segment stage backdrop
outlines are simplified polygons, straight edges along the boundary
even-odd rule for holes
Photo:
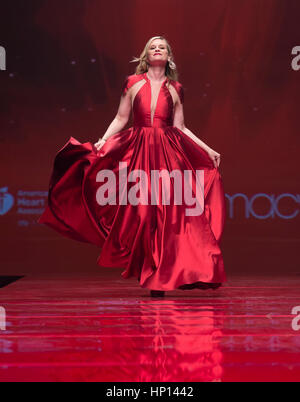
[[[126,75],[134,73],[136,64],[128,62],[135,56],[139,56],[148,38],[162,34],[171,42],[185,93],[185,125],[222,156],[221,169],[227,202],[227,220],[222,242],[227,274],[299,272],[299,176],[300,34],[300,0],[113,0],[10,0],[0,5],[0,92],[0,215],[1,233],[0,275],[52,272],[97,272],[96,259],[100,252],[95,246],[76,242],[62,237],[50,229],[36,223],[45,206],[52,163],[57,151],[73,136],[82,142],[94,142],[103,135],[116,113],[120,98],[121,88]]]

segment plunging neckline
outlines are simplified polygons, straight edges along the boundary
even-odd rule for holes
[[[144,73],[144,78],[145,78],[150,87],[150,118],[151,126],[153,127],[157,106],[162,89],[166,82],[168,78],[167,76],[164,81],[162,83],[158,92],[158,93],[153,113],[153,119],[152,116],[151,106],[152,102],[152,88],[151,81],[147,75],[147,72]]]

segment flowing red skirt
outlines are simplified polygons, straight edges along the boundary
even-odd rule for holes
[[[141,287],[156,290],[191,289],[196,288],[216,288],[226,281],[223,259],[220,244],[225,222],[225,197],[221,175],[205,151],[175,126],[162,127],[131,127],[112,136],[98,152],[91,142],[81,143],[72,137],[56,155],[49,187],[48,205],[38,222],[47,225],[66,237],[79,241],[93,244],[102,249],[97,262],[102,267],[123,268],[122,278],[137,277]],[[115,173],[115,195],[118,202],[121,193],[119,187],[120,176],[125,171],[120,168],[126,166],[127,175],[136,170],[143,170],[150,178],[152,169],[166,169],[170,172],[176,170],[204,171],[204,212],[197,216],[187,216],[185,212],[188,205],[163,204],[151,205],[140,204],[136,205],[122,203],[99,205],[99,188],[105,183],[99,181],[99,172],[105,170]],[[194,173],[192,179],[194,186],[197,180]]]

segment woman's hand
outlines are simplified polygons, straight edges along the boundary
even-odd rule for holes
[[[221,155],[213,150],[212,149],[208,151],[207,152],[209,156],[213,162],[215,167],[216,168],[220,166],[220,159]]]
[[[105,143],[107,141],[100,138],[100,139],[93,145],[97,148],[98,152]]]

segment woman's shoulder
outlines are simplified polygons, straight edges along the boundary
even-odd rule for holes
[[[122,94],[124,94],[125,95],[129,88],[137,82],[143,79],[143,74],[130,74],[132,75],[127,75],[124,80],[122,90]]]

